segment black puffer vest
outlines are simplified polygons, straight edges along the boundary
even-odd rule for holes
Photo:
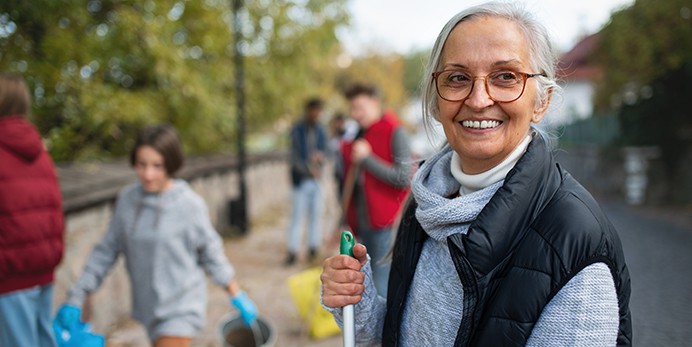
[[[545,306],[572,277],[588,265],[600,262],[607,264],[612,272],[618,297],[620,321],[617,345],[631,346],[631,320],[629,308],[630,280],[619,238],[615,230],[591,195],[565,171],[557,165],[541,137],[536,135],[526,152],[507,176],[504,183],[471,225],[466,235],[456,234],[448,239],[449,249],[463,287],[463,315],[454,346],[524,346]],[[415,218],[416,203],[412,201],[407,208],[402,219],[395,244],[389,281],[386,315],[383,334],[382,346],[397,346],[404,305],[422,248],[427,235]]]

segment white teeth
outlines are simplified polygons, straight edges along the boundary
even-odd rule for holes
[[[464,120],[466,121],[462,121],[462,126],[469,128],[477,129],[481,129],[494,128],[500,125],[499,121],[490,120],[476,121]]]

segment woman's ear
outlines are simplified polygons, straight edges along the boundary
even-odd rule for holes
[[[548,89],[546,96],[542,102],[541,104],[537,105],[531,120],[533,123],[537,123],[541,121],[545,114],[550,104],[551,99],[553,90],[552,86],[551,88]]]

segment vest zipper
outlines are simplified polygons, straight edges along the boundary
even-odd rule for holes
[[[462,240],[462,235],[456,234],[448,238],[448,246],[455,266],[463,287],[463,309],[461,323],[455,341],[454,346],[465,347],[469,345],[476,323],[476,316],[475,312],[479,298],[479,293],[475,273],[468,260],[464,255]]]

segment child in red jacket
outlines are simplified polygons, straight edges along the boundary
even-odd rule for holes
[[[53,162],[44,147],[40,136],[34,126],[26,120],[31,108],[30,94],[25,81],[19,76],[0,74],[0,346],[55,346],[51,322],[54,270],[60,262],[63,252],[63,241],[64,223],[59,185]]]

